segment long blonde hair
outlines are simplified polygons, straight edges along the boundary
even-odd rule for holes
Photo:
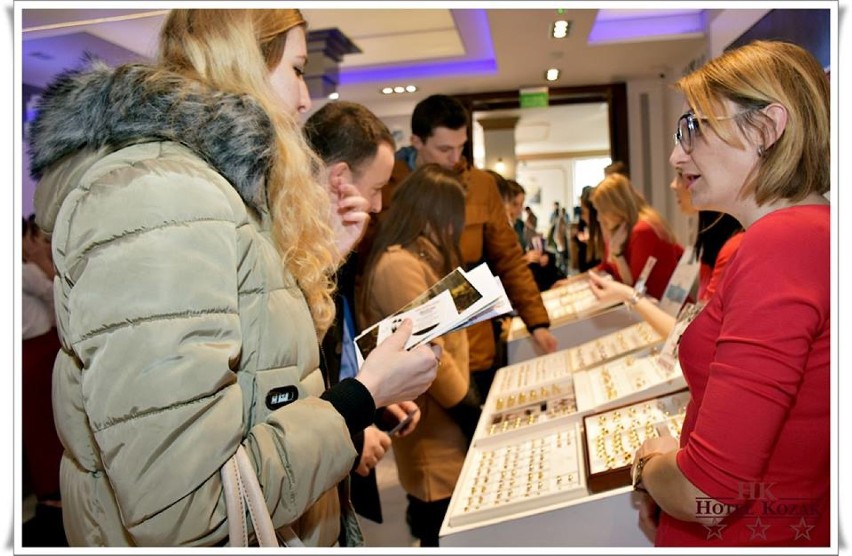
[[[160,66],[217,90],[251,97],[262,107],[272,122],[275,136],[271,166],[267,175],[266,192],[273,223],[272,234],[284,268],[293,275],[306,298],[318,336],[322,336],[334,318],[334,306],[331,295],[334,288],[331,277],[334,273],[338,252],[328,218],[331,213],[330,201],[325,189],[317,180],[317,169],[323,165],[305,142],[295,115],[282,108],[268,80],[269,72],[280,64],[288,30],[307,24],[298,9],[263,10],[240,9],[230,10],[206,10],[173,10],[165,22],[160,35]]]
[[[628,232],[633,229],[638,220],[642,220],[648,223],[659,237],[671,243],[676,241],[674,233],[669,225],[658,212],[651,207],[640,194],[636,191],[627,177],[618,173],[609,175],[597,185],[591,195],[590,199],[599,213],[615,215],[626,223]]]

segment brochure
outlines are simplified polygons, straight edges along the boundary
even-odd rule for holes
[[[404,348],[411,349],[429,342],[449,332],[460,330],[483,320],[511,312],[512,308],[499,279],[492,274],[486,263],[482,263],[468,273],[458,267],[401,309],[365,330],[353,340],[356,346],[356,354],[359,366],[372,350],[394,332],[402,321],[407,318],[411,319],[414,325],[412,334]]]

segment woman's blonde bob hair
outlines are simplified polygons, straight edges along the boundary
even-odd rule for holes
[[[707,126],[727,144],[740,146],[724,123],[725,109],[723,102],[728,100],[738,105],[740,116],[733,118],[742,132],[755,134],[762,139],[762,159],[756,171],[743,187],[741,197],[752,195],[759,206],[780,199],[800,201],[812,193],[824,194],[830,187],[830,147],[829,82],[824,70],[813,56],[801,47],[781,41],[757,41],[727,52],[708,62],[701,68],[679,80],[675,85],[685,96],[687,103],[695,113],[707,119]],[[786,126],[781,136],[772,144],[768,130],[771,123],[762,109],[774,102],[784,106],[788,114]]]
[[[618,173],[609,175],[595,187],[591,194],[590,199],[598,213],[616,216],[620,220],[626,223],[628,235],[639,220],[647,222],[659,237],[671,243],[677,242],[675,236],[668,224],[657,211],[653,209],[635,189],[627,177]]]
[[[298,26],[306,27],[306,22],[298,9],[258,10],[244,9],[224,10],[173,10],[165,21],[160,38],[160,66],[169,71],[178,73],[215,90],[250,97],[262,107],[272,122],[275,135],[272,162],[266,181],[266,193],[273,224],[273,237],[283,265],[296,279],[307,300],[318,335],[322,335],[334,318],[332,277],[338,254],[328,219],[331,210],[329,196],[317,180],[317,170],[322,164],[305,142],[295,115],[283,108],[268,79],[270,73],[281,61],[288,32]]]

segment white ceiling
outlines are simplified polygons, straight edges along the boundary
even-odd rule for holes
[[[543,75],[549,66],[561,69],[561,80],[550,84],[555,87],[600,84],[653,77],[682,67],[706,46],[703,32],[661,33],[663,24],[677,19],[711,17],[696,1],[690,10],[640,10],[588,9],[568,10],[561,16],[553,9],[304,9],[311,30],[337,27],[363,51],[359,54],[346,55],[340,66],[340,98],[361,102],[383,117],[409,115],[415,104],[432,93],[463,94],[548,85]],[[58,71],[78,65],[84,50],[89,49],[114,64],[155,56],[158,31],[166,14],[158,3],[147,9],[23,9],[22,81],[41,87]],[[559,118],[529,110],[512,112],[522,116],[518,131],[518,150],[564,150],[566,141],[582,146],[601,143],[599,129],[607,127],[607,112],[594,105],[562,106]],[[590,44],[588,39],[595,23],[626,29],[633,27],[642,31],[625,41]],[[560,41],[548,34],[553,21],[559,17],[572,21],[569,37]],[[380,91],[383,86],[416,84],[415,94],[385,96]],[[371,72],[397,77],[380,79],[366,75]],[[490,61],[493,71],[481,70]],[[355,78],[368,79],[359,83],[351,83]],[[557,141],[561,146],[546,145]],[[314,102],[317,108],[324,99]]]

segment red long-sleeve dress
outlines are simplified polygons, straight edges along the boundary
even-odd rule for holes
[[[692,395],[684,423],[677,466],[689,481],[715,501],[741,508],[714,527],[677,520],[663,513],[656,540],[657,546],[828,546],[830,531],[830,214],[829,206],[807,205],[779,210],[762,217],[745,232],[739,249],[730,261],[715,295],[682,336],[678,355]],[[696,516],[712,515],[722,507],[708,500],[696,500]]]

